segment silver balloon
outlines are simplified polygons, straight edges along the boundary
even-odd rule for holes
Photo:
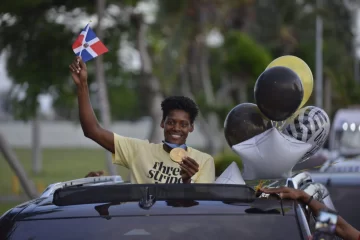
[[[329,134],[330,128],[330,120],[327,114],[323,109],[313,106],[308,106],[299,110],[297,114],[294,118],[290,118],[287,123],[283,131],[284,134],[292,137],[300,141],[308,143],[312,146],[308,152],[306,152],[299,162],[302,162],[307,160],[312,156],[322,147],[326,140]]]

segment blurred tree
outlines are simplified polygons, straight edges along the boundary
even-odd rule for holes
[[[111,116],[109,100],[108,95],[108,90],[105,77],[105,73],[103,55],[99,55],[95,60],[95,74],[98,87],[98,95],[100,111],[101,120],[102,124],[105,129],[111,129]],[[104,30],[103,23],[106,4],[106,0],[96,0],[96,6],[97,18],[98,22],[96,32],[98,38],[103,39],[104,34]],[[116,175],[117,173],[116,169],[112,162],[112,157],[111,152],[105,150],[106,158],[106,164],[110,175]]]
[[[249,36],[242,32],[247,29],[246,24],[252,13],[247,14],[238,14],[239,11],[246,13],[253,4],[253,1],[196,1],[192,0],[182,1],[172,1],[160,0],[157,20],[152,29],[155,36],[160,40],[156,41],[162,43],[160,52],[164,53],[154,60],[156,72],[162,82],[165,82],[165,91],[170,94],[184,94],[192,97],[198,102],[201,112],[199,119],[199,126],[206,139],[206,151],[215,155],[224,144],[221,121],[225,119],[227,112],[232,108],[233,104],[239,101],[240,96],[247,101],[247,87],[245,83],[251,78],[256,78],[271,60],[268,52],[259,45]],[[210,48],[207,41],[211,31],[219,29],[225,39],[226,44]],[[235,98],[230,101],[228,97],[236,90]],[[155,51],[159,49],[159,44],[154,47]]]
[[[327,114],[332,115],[338,108],[345,107],[359,101],[360,91],[359,87],[354,80],[354,63],[353,52],[355,51],[353,43],[354,39],[353,31],[354,21],[349,10],[346,6],[345,1],[329,0],[324,5],[322,9],[317,9],[314,1],[297,1],[265,0],[256,2],[256,24],[252,27],[250,31],[254,37],[260,41],[266,48],[270,50],[274,58],[288,54],[295,55],[301,58],[308,63],[314,74],[315,68],[315,21],[316,13],[319,12],[323,17],[324,26],[323,41],[323,51],[324,81],[331,81],[331,86],[325,95],[332,95],[331,102],[332,110]],[[312,97],[306,105],[310,105],[314,103],[313,98],[316,94],[314,89]]]
[[[71,37],[67,34],[60,34],[57,36],[51,32],[56,31],[63,32],[61,26],[53,24],[44,24],[45,20],[45,16],[40,15],[36,16],[30,16],[22,15],[16,17],[14,25],[9,21],[3,21],[0,30],[2,37],[0,41],[0,49],[6,49],[8,56],[7,66],[9,76],[26,92],[26,96],[21,99],[14,98],[14,114],[19,116],[24,119],[32,118],[33,130],[32,132],[33,136],[32,146],[33,154],[33,170],[35,174],[41,172],[41,152],[39,128],[38,107],[38,97],[41,93],[45,93],[48,87],[62,82],[65,76],[65,71],[59,71],[57,64],[52,64],[52,62],[61,62],[62,58],[65,54],[57,49],[54,51],[48,51],[60,42],[65,41],[65,37]],[[30,22],[35,25],[29,25]]]
[[[142,97],[148,111],[147,111],[152,119],[152,123],[149,136],[148,138],[150,142],[156,143],[160,142],[163,138],[163,134],[160,128],[158,127],[162,119],[162,111],[160,107],[163,96],[161,89],[160,82],[158,78],[154,73],[153,68],[153,62],[151,57],[149,53],[147,41],[148,29],[148,24],[145,23],[143,14],[133,13],[131,16],[131,21],[136,30],[136,47],[139,53],[140,57],[141,64],[140,73],[140,84],[139,84]]]
[[[82,13],[94,14],[96,9],[93,3],[82,1],[75,4],[71,1],[47,1],[40,0],[31,2],[27,1],[18,4],[0,3],[0,32],[1,36],[0,43],[0,52],[6,51],[8,74],[25,95],[20,98],[18,94],[13,93],[13,113],[15,117],[26,120],[33,119],[33,143],[34,171],[39,172],[41,165],[40,142],[38,110],[38,95],[51,92],[57,106],[65,106],[70,109],[74,108],[75,98],[74,85],[70,82],[68,67],[74,56],[70,46],[78,33],[74,34],[73,29],[69,29],[66,24],[59,22],[57,16],[63,15],[69,22]],[[96,70],[100,96],[103,111],[102,118],[105,122],[106,127],[109,127],[110,119],[110,113],[107,102],[106,86],[104,76],[100,70],[104,68],[101,57],[96,60],[98,72]],[[115,22],[115,31],[105,32],[97,31],[100,38],[107,45],[107,39],[117,42],[116,50],[107,54],[119,72],[117,51],[121,34],[122,18]],[[92,61],[89,65],[91,83],[94,75]],[[105,3],[99,5],[98,9],[105,10]],[[126,1],[133,5],[138,1]],[[108,4],[116,2],[109,0]],[[103,11],[98,11],[101,16]],[[107,165],[112,169],[112,164]]]
[[[119,1],[109,0],[106,5],[120,6],[121,16],[107,10],[106,17],[115,23],[104,31],[104,43],[112,50],[103,56],[109,90],[112,117],[116,117],[133,120],[143,115],[155,116],[161,96],[180,94],[192,96],[199,104],[201,111],[199,122],[206,139],[209,153],[217,152],[222,133],[222,122],[230,109],[239,102],[253,101],[253,83],[272,59],[285,54],[295,55],[305,60],[313,71],[315,66],[315,15],[319,10],[324,18],[324,78],[332,83],[332,101],[334,109],[359,101],[360,91],[353,79],[353,49],[352,18],[343,1],[329,0],[323,9],[316,9],[313,1],[251,0],[228,1],[210,0],[188,0],[178,1],[158,0],[158,9],[155,22],[147,25],[143,20],[143,14],[134,14],[134,8],[139,1]],[[26,90],[27,97],[20,100],[14,109],[19,116],[33,116],[36,104],[36,96],[41,93],[51,92],[55,98],[54,103],[59,113],[77,119],[74,109],[75,97],[73,86],[68,74],[67,67],[73,56],[70,46],[77,34],[48,15],[62,13],[72,19],[81,14],[95,14],[95,5],[86,1],[50,1],[39,0],[13,4],[1,2],[0,49],[7,49],[10,74],[14,81]],[[140,71],[126,70],[116,53],[124,39],[139,51],[142,63]],[[224,40],[222,44],[209,47],[208,41],[209,33],[217,32]],[[89,65],[90,75],[89,82],[94,83],[94,67],[92,61]],[[96,84],[92,84],[93,94],[99,89]],[[127,89],[141,89],[141,91],[133,91]],[[307,104],[314,103],[311,98]],[[146,95],[146,101],[141,97]]]
[[[240,92],[237,94],[238,98],[236,99],[237,103],[243,103],[248,101],[247,90],[248,92],[248,84],[252,87],[258,77],[266,68],[272,59],[267,49],[266,49],[252,39],[248,34],[234,30],[229,30],[225,36],[225,42],[222,50],[225,55],[224,60],[224,67],[231,77],[231,78],[236,84],[235,89]]]
[[[35,186],[34,182],[27,176],[26,172],[20,162],[17,158],[16,155],[9,145],[4,136],[0,133],[0,151],[3,155],[5,159],[8,163],[10,167],[15,173],[19,179],[20,182],[25,192],[29,199],[33,199],[39,196]]]
[[[26,96],[19,99],[18,94],[13,94],[14,98],[13,109],[15,117],[22,119],[28,119],[33,117],[38,104],[37,95],[44,93],[50,93],[54,98],[55,106],[60,109],[73,109],[75,101],[74,87],[69,76],[68,66],[74,56],[71,47],[72,43],[79,34],[79,30],[68,26],[81,16],[92,15],[96,13],[95,4],[87,1],[78,1],[75,5],[73,1],[66,0],[58,1],[49,1],[39,0],[30,2],[26,1],[16,4],[0,3],[0,33],[2,37],[0,41],[0,52],[6,52],[8,72],[14,83],[24,91]],[[119,60],[118,51],[121,38],[128,28],[128,22],[126,18],[126,8],[128,3],[132,7],[139,1],[125,1],[120,5],[113,5],[118,1],[108,0],[106,6],[116,6],[125,9],[121,17],[106,12],[107,19],[113,21],[113,26],[104,29],[104,36],[102,40],[110,51],[104,57],[106,74],[109,78],[110,86],[121,86],[121,78],[129,77],[129,75],[123,74],[124,70]],[[94,62],[88,62],[90,84],[94,82]],[[57,20],[63,14],[64,21]],[[123,98],[119,93],[118,97]]]

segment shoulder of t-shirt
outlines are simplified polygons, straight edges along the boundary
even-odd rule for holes
[[[116,133],[114,133],[115,140],[120,141],[124,141],[131,142],[139,144],[150,144],[148,139],[143,139],[131,137],[120,135]]]
[[[192,153],[193,151],[193,154],[200,156],[202,156],[200,157],[204,160],[213,160],[213,157],[211,155],[196,149],[191,147],[190,150]]]
[[[124,142],[125,144],[129,144],[140,145],[152,148],[153,149],[163,148],[162,147],[163,143],[152,143],[147,139],[143,139],[131,137],[129,137],[117,134],[118,133],[114,133],[115,142],[116,141],[120,142]]]

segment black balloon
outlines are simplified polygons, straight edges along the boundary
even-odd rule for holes
[[[254,95],[256,103],[259,108],[264,115],[271,120],[276,121],[281,121],[285,120],[293,114],[297,110],[300,105],[304,95],[303,87],[299,76],[294,71],[287,67],[277,66],[278,67],[273,67],[266,70],[260,75],[255,84]]]
[[[260,134],[268,129],[272,128],[271,122],[264,117],[259,109],[256,104],[250,103],[243,103],[234,107],[228,114],[225,120],[224,125],[224,132],[226,140],[230,147],[237,144],[247,140],[259,134]]]

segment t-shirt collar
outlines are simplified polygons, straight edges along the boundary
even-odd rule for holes
[[[187,145],[185,144],[180,144],[182,145],[178,144],[175,144],[167,142],[163,140],[162,142],[171,148],[182,148],[186,150],[187,149]]]

